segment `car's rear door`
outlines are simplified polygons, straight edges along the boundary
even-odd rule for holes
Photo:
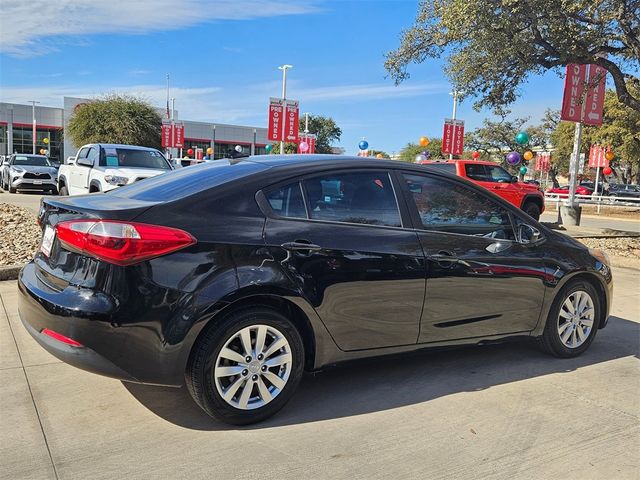
[[[269,210],[265,226],[265,240],[275,259],[314,307],[339,347],[345,351],[416,344],[425,290],[425,269],[423,253],[416,232],[403,227],[407,207],[398,204],[389,172],[384,170],[337,170],[293,180],[264,190],[264,200]]]
[[[427,262],[427,288],[419,342],[423,343],[530,331],[537,325],[545,289],[545,274],[542,246],[524,245],[516,241],[513,222],[516,217],[500,204],[489,197],[455,180],[422,173],[404,172],[400,175],[403,190],[414,219]]]

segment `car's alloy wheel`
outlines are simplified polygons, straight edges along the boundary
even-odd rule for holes
[[[291,348],[285,336],[276,328],[266,325],[255,325],[243,328],[229,338],[220,351],[217,358],[213,373],[216,388],[221,397],[231,406],[243,410],[248,410],[262,407],[269,403],[280,394],[288,381],[292,366]]]
[[[591,283],[583,280],[575,280],[570,282],[558,292],[550,311],[542,337],[540,338],[541,344],[545,350],[555,356],[568,358],[579,355],[587,349],[594,339],[598,329],[598,325],[601,318],[602,299],[598,296],[598,292]]]
[[[257,306],[232,312],[219,319],[211,319],[211,328],[205,330],[193,349],[185,374],[186,385],[197,404],[210,415],[228,424],[243,425],[261,421],[273,415],[284,406],[294,393],[301,379],[304,367],[304,346],[299,332],[289,319],[279,312],[268,307]]]

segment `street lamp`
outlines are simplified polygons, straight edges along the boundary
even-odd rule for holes
[[[277,68],[282,70],[283,74],[282,93],[283,109],[285,120],[286,125],[286,107],[285,103],[286,97],[286,76],[287,70],[294,67],[291,65],[285,64]],[[280,154],[284,154],[284,148],[285,132],[286,128],[282,128],[282,138],[280,144]]]

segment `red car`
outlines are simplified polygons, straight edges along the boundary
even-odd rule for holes
[[[544,195],[535,184],[530,184],[518,181],[518,179],[498,164],[488,161],[464,160],[428,160],[421,163],[431,168],[436,168],[465,178],[493,192],[521,209],[537,221],[544,210]]]
[[[569,187],[570,186],[566,185],[558,187],[554,187],[547,189],[547,193],[551,193],[569,195]],[[576,186],[576,195],[592,195],[594,190],[581,185]]]

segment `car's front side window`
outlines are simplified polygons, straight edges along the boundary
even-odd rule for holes
[[[485,170],[485,166],[481,164],[465,164],[465,171],[468,178],[478,181],[493,181],[487,177],[487,173]]]
[[[512,175],[503,168],[499,166],[486,165],[485,167],[487,172],[488,181],[493,182],[506,183],[510,183],[512,179]]]
[[[508,211],[498,204],[478,193],[464,186],[444,179],[420,175],[403,174],[417,210],[424,229],[445,232],[488,237],[492,238],[514,240],[515,236]]]
[[[399,227],[402,225],[399,210],[389,174],[385,172],[337,172],[303,180],[307,201],[307,208],[311,219],[349,223],[357,223],[371,225]]]

